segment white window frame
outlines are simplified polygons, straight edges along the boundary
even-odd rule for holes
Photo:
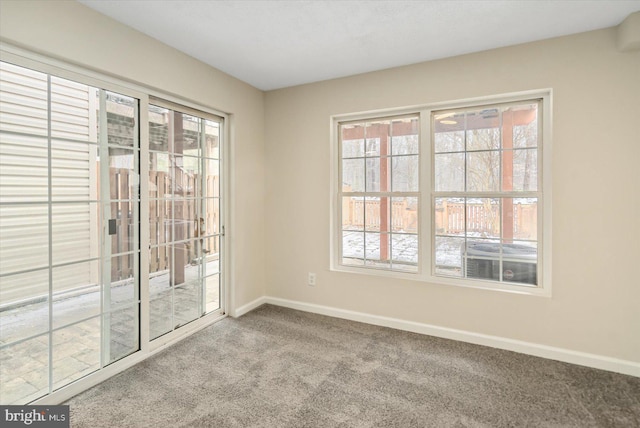
[[[552,143],[552,89],[542,89],[429,104],[400,108],[334,115],[330,117],[330,178],[330,271],[369,275],[425,282],[431,284],[497,291],[528,295],[551,297],[551,262],[552,214],[551,210],[552,190]],[[431,123],[432,113],[444,110],[469,109],[491,105],[526,102],[539,100],[540,104],[539,118],[540,124],[538,160],[538,180],[541,197],[538,203],[538,285],[534,286],[485,280],[437,276],[433,273],[433,249],[435,244],[434,221],[432,214],[435,208],[433,173],[434,154],[432,146]],[[419,201],[418,264],[418,273],[409,273],[362,266],[343,265],[341,258],[342,251],[341,192],[340,177],[341,157],[339,128],[342,123],[377,119],[417,113],[420,117],[419,150],[420,156]]]

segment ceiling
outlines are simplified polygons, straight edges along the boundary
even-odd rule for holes
[[[530,1],[520,0],[433,0],[395,1],[251,0],[78,0],[79,2],[260,89],[269,90],[378,70],[618,25],[630,13],[640,10],[640,0],[615,1],[547,0]]]

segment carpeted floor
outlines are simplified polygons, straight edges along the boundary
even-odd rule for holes
[[[266,305],[238,319],[227,318],[134,367],[69,400],[72,427],[296,427],[640,427],[640,378],[632,377],[504,351],[327,317]]]

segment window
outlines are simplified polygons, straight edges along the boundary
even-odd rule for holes
[[[37,399],[140,350],[139,238],[140,224],[139,172],[140,144],[138,121],[139,94],[124,94],[5,62],[0,62],[0,323],[0,361],[14,361],[0,368],[0,396],[9,404],[25,403]]]
[[[418,117],[414,115],[368,121],[343,123],[339,125],[341,154],[341,186],[339,191],[342,210],[341,227],[341,263],[345,265],[358,266],[396,271],[418,272],[418,252],[419,156]]]
[[[223,203],[220,192],[221,136],[222,118],[159,100],[153,99],[149,105],[149,214],[150,240],[149,274],[150,316],[149,322],[150,337],[154,339],[221,307],[220,294],[221,227],[220,208]]]
[[[370,273],[449,284],[520,291],[532,294],[548,294],[550,283],[550,214],[544,202],[549,198],[549,119],[550,93],[544,92],[533,95],[496,97],[482,102],[460,102],[436,108],[425,107],[383,116],[334,117],[338,154],[333,223],[334,239],[332,265],[333,270]]]

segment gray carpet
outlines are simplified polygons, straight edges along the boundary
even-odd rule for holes
[[[475,345],[383,328],[266,305],[238,319],[227,318],[70,400],[71,427],[473,427],[640,427],[640,378],[622,375]]]

